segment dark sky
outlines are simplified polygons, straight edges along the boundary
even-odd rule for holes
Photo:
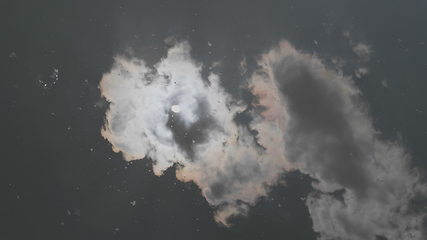
[[[222,85],[233,95],[243,94],[237,90],[242,77],[236,71],[243,56],[251,66],[255,64],[254,58],[282,39],[288,40],[297,48],[327,59],[336,56],[348,61],[341,71],[348,75],[353,75],[356,84],[361,90],[376,128],[388,139],[400,141],[412,155],[412,163],[422,171],[427,170],[427,20],[427,2],[422,0],[396,1],[348,1],[336,0],[316,1],[312,0],[288,1],[147,1],[14,1],[0,1],[0,53],[2,146],[1,150],[2,164],[0,168],[1,190],[1,213],[4,219],[0,232],[0,239],[267,239],[316,239],[307,207],[302,199],[312,190],[309,177],[296,172],[283,177],[287,184],[274,187],[269,195],[251,209],[248,216],[234,219],[232,228],[220,227],[212,218],[212,209],[203,197],[195,184],[177,181],[172,168],[160,177],[153,175],[150,160],[126,162],[121,155],[113,152],[110,145],[100,134],[107,104],[101,99],[98,84],[103,74],[110,70],[114,55],[132,52],[152,65],[167,53],[168,47],[164,40],[169,37],[190,41],[193,57],[206,65],[221,61]],[[359,63],[343,32],[348,32],[354,41],[366,43],[372,47],[368,74],[357,79],[352,70]]]

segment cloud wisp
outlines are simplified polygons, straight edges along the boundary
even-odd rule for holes
[[[242,86],[253,94],[255,100],[249,105],[230,96],[221,86],[218,75],[211,73],[206,81],[202,78],[200,72],[202,67],[191,58],[189,45],[185,42],[178,43],[170,49],[166,57],[150,69],[141,59],[117,57],[111,71],[103,76],[100,85],[101,92],[110,104],[102,134],[112,145],[115,151],[122,152],[126,160],[150,158],[154,161],[153,171],[158,175],[171,166],[178,164],[176,175],[181,181],[193,181],[199,186],[205,198],[216,209],[215,220],[227,226],[231,216],[244,214],[262,196],[266,196],[270,186],[276,184],[280,176],[290,170],[299,170],[317,181],[312,185],[316,191],[310,194],[306,202],[313,220],[314,231],[319,232],[321,239],[373,239],[382,237],[388,239],[423,239],[422,224],[424,215],[419,211],[414,211],[413,200],[425,196],[426,190],[417,172],[409,167],[409,158],[404,149],[396,143],[384,140],[374,128],[361,98],[361,94],[350,78],[326,68],[318,57],[298,51],[285,40],[258,58],[259,66]],[[251,119],[247,125],[238,124],[235,120],[236,114],[247,113]]]

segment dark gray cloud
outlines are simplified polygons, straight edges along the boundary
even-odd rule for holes
[[[321,239],[375,239],[376,237],[390,239],[423,239],[422,221],[425,213],[411,211],[411,201],[421,196],[426,197],[426,186],[421,184],[418,172],[410,167],[410,159],[404,148],[397,143],[384,140],[374,128],[365,105],[361,99],[361,94],[350,78],[326,68],[320,59],[313,55],[304,53],[295,49],[287,42],[282,42],[260,58],[261,73],[272,79],[270,84],[280,89],[283,106],[286,110],[288,119],[285,134],[286,156],[296,169],[308,174],[318,181],[312,185],[319,191],[311,194],[307,200],[307,205],[313,220],[314,230],[321,234]]]
[[[327,79],[334,76],[321,75],[308,63],[294,56],[290,56],[281,60],[275,68],[274,76],[279,82],[281,91],[284,95],[290,117],[286,140],[288,158],[292,161],[297,161],[303,158],[308,160],[316,173],[329,181],[336,182],[355,191],[360,196],[365,195],[372,183],[371,177],[367,175],[364,162],[368,160],[373,154],[373,148],[371,144],[371,139],[359,138],[355,136],[357,129],[352,129],[351,122],[356,121],[361,117],[358,106],[349,105],[348,93],[343,86]]]

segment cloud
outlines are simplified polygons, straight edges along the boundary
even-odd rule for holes
[[[410,157],[399,144],[382,139],[381,134],[375,130],[359,90],[350,78],[337,71],[327,69],[319,58],[295,49],[289,42],[283,41],[259,57],[257,70],[244,68],[245,74],[253,73],[241,87],[251,92],[255,99],[249,105],[230,96],[219,83],[219,76],[212,73],[205,81],[200,74],[202,66],[190,57],[190,46],[185,42],[177,43],[169,49],[167,56],[150,69],[142,59],[117,57],[111,71],[103,76],[100,86],[102,94],[110,104],[102,134],[112,145],[115,151],[122,152],[126,160],[150,158],[154,161],[153,171],[158,175],[168,168],[176,164],[176,177],[183,181],[192,181],[196,183],[211,206],[216,209],[215,220],[228,226],[230,217],[245,214],[259,198],[268,194],[270,186],[276,184],[280,176],[290,170],[298,170],[316,180],[313,184],[315,191],[308,196],[306,203],[312,217],[314,230],[320,234],[320,239],[422,239],[423,211],[416,210],[416,199],[425,199],[427,189],[421,182],[418,172],[410,167]],[[244,113],[250,119],[243,124],[236,121],[236,117]]]
[[[351,43],[353,52],[364,61],[368,61],[372,53],[371,47],[369,45],[362,43],[355,43],[351,41],[350,41]]]
[[[352,50],[361,60],[362,61],[367,62],[369,61],[372,54],[372,47],[369,45],[365,43],[356,41],[350,33],[351,32],[345,31],[343,34],[344,38],[348,40],[348,43]]]
[[[358,59],[359,60],[355,62],[356,67],[354,67],[354,75],[355,77],[360,79],[361,78],[369,73],[369,69],[367,65],[369,62],[371,58],[373,51],[371,46],[365,43],[356,41],[350,33],[351,32],[345,31],[343,34],[344,38],[347,39],[349,47],[351,48],[352,52],[356,55]]]
[[[239,125],[234,121],[236,114],[244,111],[247,107],[230,97],[219,84],[218,75],[211,74],[206,82],[200,75],[201,67],[190,56],[190,47],[186,42],[177,44],[169,50],[168,55],[151,69],[142,60],[134,58],[117,57],[111,71],[103,76],[100,86],[102,94],[110,104],[102,134],[112,144],[115,151],[122,152],[126,160],[141,159],[147,157],[154,160],[154,171],[157,175],[178,162],[177,177],[184,181],[194,181],[199,187],[209,203],[217,209],[215,219],[226,226],[231,216],[245,213],[248,205],[254,204],[259,197],[267,194],[269,186],[275,183],[278,177],[288,167],[283,148],[284,143],[283,126],[283,119],[277,116],[264,120],[261,114],[268,111],[249,111],[253,119],[250,127]],[[171,111],[178,107],[180,112]],[[257,131],[257,137],[251,131]]]
[[[321,239],[374,239],[381,236],[390,239],[423,239],[421,226],[424,215],[423,211],[411,211],[411,200],[421,196],[425,197],[426,189],[420,182],[419,173],[409,168],[409,157],[401,146],[396,143],[383,140],[374,127],[361,98],[361,94],[350,78],[325,68],[319,58],[296,50],[287,42],[281,42],[278,47],[275,47],[260,58],[259,64],[263,68],[259,71],[273,80],[271,89],[280,89],[283,101],[282,103],[287,112],[288,120],[285,136],[287,157],[294,167],[316,179],[314,186],[317,192],[310,194],[307,204],[312,217],[315,231],[321,233]],[[275,95],[275,90],[269,95]],[[275,101],[274,105],[281,104]]]

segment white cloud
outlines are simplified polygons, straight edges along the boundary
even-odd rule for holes
[[[218,207],[216,220],[226,225],[229,216],[246,213],[246,204],[254,204],[260,196],[266,195],[269,185],[274,184],[287,165],[283,149],[284,141],[281,133],[283,118],[273,117],[263,121],[261,116],[253,111],[254,122],[251,127],[259,132],[258,144],[251,133],[243,126],[238,126],[233,120],[236,113],[244,110],[244,106],[229,97],[219,84],[218,76],[211,74],[207,83],[200,76],[200,66],[193,61],[189,54],[190,49],[187,43],[179,43],[170,49],[166,58],[162,59],[153,69],[149,69],[142,60],[117,57],[112,70],[104,76],[100,84],[102,94],[110,103],[105,127],[102,131],[103,136],[111,142],[115,151],[121,151],[127,160],[141,159],[147,156],[155,161],[154,170],[157,176],[175,163],[183,165],[177,169],[177,177],[184,181],[194,181],[200,188],[209,203]],[[175,105],[179,105],[179,111],[171,111]],[[265,148],[257,145],[262,144]]]
[[[313,220],[314,230],[320,233],[321,239],[373,239],[377,236],[383,236],[389,239],[422,239],[421,222],[424,216],[421,212],[411,210],[410,200],[426,194],[425,185],[420,184],[418,173],[409,167],[409,158],[402,147],[395,143],[383,140],[374,127],[361,98],[360,92],[351,79],[338,72],[327,69],[319,58],[296,50],[286,40],[259,57],[259,67],[244,85],[257,98],[250,108],[227,94],[221,86],[217,75],[211,74],[206,82],[200,75],[201,66],[190,57],[190,46],[186,43],[179,43],[170,49],[167,56],[151,69],[140,59],[117,57],[112,70],[105,74],[100,84],[102,95],[111,103],[106,115],[106,124],[101,134],[112,143],[114,151],[122,152],[127,160],[140,159],[147,157],[154,159],[154,171],[158,175],[175,163],[179,163],[176,174],[179,180],[196,182],[209,203],[216,209],[215,220],[227,226],[230,216],[243,214],[262,196],[268,195],[269,186],[276,183],[280,175],[288,170],[297,169],[317,180],[313,186],[317,191],[309,195],[306,202]],[[246,108],[252,119],[248,126],[238,125],[233,119]],[[362,55],[367,52],[360,47],[359,51]]]

